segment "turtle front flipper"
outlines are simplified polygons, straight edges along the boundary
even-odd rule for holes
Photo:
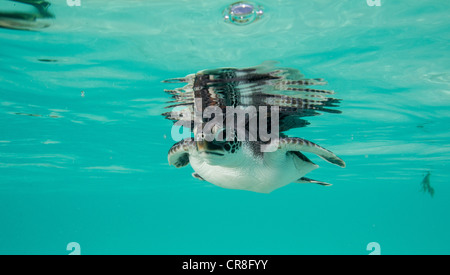
[[[194,138],[186,138],[188,139],[183,139],[183,140],[174,144],[169,151],[168,156],[169,165],[173,165],[177,168],[180,168],[186,166],[189,162],[189,152],[190,150],[195,148],[195,143],[193,139]]]
[[[313,153],[325,160],[341,167],[346,167],[345,162],[340,158],[330,151],[314,143],[304,139],[298,138],[279,138],[279,144],[278,148],[283,149],[287,151],[299,151]]]

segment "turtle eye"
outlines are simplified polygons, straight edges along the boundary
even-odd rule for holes
[[[205,140],[206,136],[202,131],[200,134],[199,132],[198,139],[201,140]]]

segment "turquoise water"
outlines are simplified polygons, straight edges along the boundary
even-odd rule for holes
[[[33,31],[0,28],[0,254],[69,254],[67,244],[77,241],[82,254],[369,254],[367,244],[378,242],[382,254],[450,254],[449,186],[450,142],[450,46],[450,2],[441,0],[421,1],[381,1],[381,6],[368,6],[366,0],[259,1],[265,8],[264,18],[248,26],[236,26],[223,22],[222,10],[233,1],[124,1],[80,0],[81,6],[69,6],[64,0],[53,0],[49,9],[55,18],[37,19],[50,25]],[[178,86],[160,83],[164,79],[183,76],[206,68],[255,66],[267,60],[278,60],[281,66],[299,69],[308,77],[323,77],[341,100],[341,115],[329,114],[310,118],[311,126],[291,131],[292,135],[311,140],[331,150],[346,161],[347,167],[342,169],[310,156],[321,167],[309,174],[312,178],[332,183],[331,187],[293,183],[270,194],[225,189],[193,179],[191,167],[177,169],[168,165],[167,153],[174,142],[171,138],[171,123],[161,116],[168,97],[162,90]],[[26,5],[2,0],[0,7],[5,10],[34,10]],[[428,173],[434,195],[422,191],[422,183]]]

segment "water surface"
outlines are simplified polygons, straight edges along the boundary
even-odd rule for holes
[[[50,26],[30,31],[0,28],[0,254],[68,254],[66,247],[69,242],[79,242],[82,254],[369,254],[365,247],[371,242],[379,242],[382,254],[448,254],[450,245],[449,198],[450,109],[449,2],[437,0],[425,1],[383,1],[380,7],[369,7],[365,0],[259,1],[265,8],[264,18],[245,27],[223,23],[222,11],[231,1],[123,1],[81,0],[81,6],[68,6],[66,2],[54,0],[49,8],[54,17],[37,20]],[[164,79],[182,76],[208,68],[255,66],[267,60],[278,60],[281,66],[299,69],[308,77],[323,77],[341,100],[340,115],[327,114],[311,118],[309,127],[294,130],[289,134],[310,140],[330,149],[346,161],[348,167],[341,169],[311,156],[321,167],[307,176],[332,183],[333,187],[299,184],[291,184],[268,195],[220,188],[191,178],[192,168],[175,169],[167,164],[167,152],[174,142],[171,138],[171,124],[160,115],[168,99],[163,90],[178,87],[160,83]],[[423,193],[422,183],[427,175],[435,194]],[[0,9],[11,10],[11,2],[2,0]],[[33,12],[33,8],[21,5],[21,11]]]

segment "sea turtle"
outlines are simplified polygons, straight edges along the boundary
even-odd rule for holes
[[[322,78],[307,79],[297,70],[289,68],[274,68],[273,63],[265,62],[259,66],[241,69],[233,68],[224,68],[205,70],[179,78],[167,79],[166,83],[188,83],[184,87],[165,91],[171,95],[173,100],[167,108],[182,107],[185,111],[174,111],[162,114],[176,124],[192,129],[194,136],[180,141],[173,145],[168,154],[169,163],[178,168],[183,167],[190,163],[194,170],[193,177],[225,188],[246,190],[264,193],[269,193],[292,182],[307,183],[314,183],[326,186],[331,184],[303,177],[318,167],[301,152],[312,153],[338,166],[345,167],[344,161],[328,150],[302,138],[290,137],[283,133],[292,129],[306,127],[309,123],[303,118],[318,115],[322,112],[335,113],[341,112],[328,107],[335,107],[339,100],[329,97],[334,91],[310,88],[309,86],[326,85]],[[228,120],[224,118],[234,117],[234,113],[228,110],[232,106],[231,110],[245,109],[252,106],[256,112],[253,118],[258,121],[257,138],[253,139],[242,138],[235,133],[233,138],[232,131],[245,130],[245,137],[255,136],[250,117],[240,116],[246,120],[242,125],[235,125],[233,121],[227,127]],[[213,121],[219,122],[208,129],[213,136],[231,129],[226,139],[209,139],[198,134],[204,134],[202,124],[208,124]],[[270,133],[278,133],[275,139],[265,140],[260,134],[260,129],[270,129]],[[218,111],[214,117],[197,115],[207,108],[213,107]],[[259,111],[260,106],[270,108],[270,112],[266,114]],[[262,146],[269,147],[272,150],[262,150]],[[272,118],[279,124],[277,128],[273,123]],[[271,120],[259,120],[267,116]]]
[[[345,162],[330,151],[305,139],[284,137],[275,142],[276,151],[262,152],[260,148],[261,142],[255,141],[218,141],[214,140],[210,142],[203,140],[196,141],[192,138],[185,139],[173,145],[168,154],[169,164],[173,165],[178,168],[183,167],[190,163],[195,172],[192,174],[195,178],[206,181],[224,188],[246,190],[263,193],[269,193],[292,182],[303,183],[314,183],[326,186],[331,184],[303,177],[304,175],[319,167],[301,153],[304,152],[313,153],[329,162],[345,168]]]

